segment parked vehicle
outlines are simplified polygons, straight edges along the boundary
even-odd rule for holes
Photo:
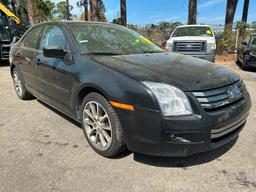
[[[237,50],[237,63],[240,64],[241,64],[242,69],[246,70],[247,68],[252,67],[256,67],[256,34],[252,34],[247,38],[248,39],[243,42],[242,43],[241,47]]]
[[[215,61],[216,49],[216,43],[215,36],[213,31],[209,25],[182,25],[184,26],[179,26],[175,29],[171,35],[170,39],[168,40],[166,45],[167,45],[166,49],[171,51],[173,52],[177,52],[182,54],[189,55],[208,60],[213,62]]]
[[[168,156],[185,156],[217,148],[237,138],[246,121],[251,105],[251,100],[242,79],[230,70],[206,61],[175,53],[166,53],[146,38],[131,30],[122,26],[104,23],[84,22],[49,22],[34,26],[24,35],[20,41],[11,48],[11,73],[17,95],[21,99],[27,99],[34,96],[81,123],[87,140],[92,148],[101,155],[109,157],[117,154],[126,148],[136,152],[153,155]]]
[[[1,3],[0,4],[0,61],[3,60],[9,60],[9,52],[11,44],[16,42],[17,39],[21,37],[21,35],[23,35],[27,28],[24,28],[24,27],[21,23],[20,19],[14,14],[6,7]]]

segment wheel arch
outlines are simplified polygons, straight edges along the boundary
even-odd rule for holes
[[[86,96],[87,95],[93,92],[95,92],[101,95],[108,100],[109,100],[109,95],[102,89],[97,86],[92,84],[87,84],[89,85],[85,85],[81,87],[80,88],[76,95],[75,103],[76,109],[76,114],[79,121],[81,121],[81,109],[82,111],[81,107],[83,100]]]

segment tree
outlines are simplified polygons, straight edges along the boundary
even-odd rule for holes
[[[77,6],[79,7],[83,7],[84,9],[84,20],[87,21],[88,21],[89,17],[88,12],[88,0],[80,0],[77,2]]]
[[[37,14],[37,12],[36,1],[34,0],[26,0],[27,9],[28,15],[29,20],[32,25],[38,23],[39,21]]]
[[[99,21],[99,11],[98,4],[97,0],[91,0],[91,5],[90,9],[91,15],[91,20],[94,21]]]
[[[127,25],[127,11],[126,4],[126,0],[120,0],[120,5],[121,7],[120,11],[121,9],[121,24],[125,26]]]
[[[72,15],[70,13],[70,7],[69,0],[66,0],[66,20],[70,20],[70,18]]]
[[[239,29],[239,42],[241,42],[245,39],[246,35],[246,28],[248,27],[247,22],[248,14],[249,4],[249,0],[244,0],[244,3],[242,17],[241,22],[239,22],[237,26]]]
[[[248,14],[249,6],[249,2],[251,1],[247,0],[244,0],[243,13],[242,18],[242,22],[247,23]]]
[[[189,26],[191,24],[196,24],[197,22],[197,0],[189,0],[188,13],[189,11],[188,16],[188,22]]]
[[[96,21],[100,21],[104,22],[106,21],[105,12],[106,11],[105,6],[102,0],[91,0],[90,3],[90,10],[91,20]]]
[[[55,3],[54,3],[49,0],[37,0],[36,3],[37,11],[39,22],[46,21],[50,19],[52,19],[53,15],[53,12],[55,7]]]
[[[67,17],[67,3],[66,1],[62,1],[56,4],[56,8],[54,9],[53,14],[57,15],[58,18],[63,20],[66,19],[70,18],[71,16],[70,12],[73,8],[73,6],[71,5],[69,5],[69,10],[68,14],[69,14]]]
[[[237,7],[238,0],[227,0],[226,13],[225,24],[225,28],[224,32],[226,35],[231,33],[232,31],[233,24],[235,12]]]

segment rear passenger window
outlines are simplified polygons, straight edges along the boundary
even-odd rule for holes
[[[34,29],[33,29],[27,33],[23,41],[24,48],[25,47],[36,49],[37,47],[37,45],[39,38],[40,35],[43,27],[41,26],[39,27],[38,27]]]

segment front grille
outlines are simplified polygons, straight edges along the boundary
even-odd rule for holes
[[[207,111],[210,111],[219,109],[234,103],[238,101],[244,97],[247,93],[247,91],[246,87],[242,81],[243,80],[241,80],[237,82],[227,86],[222,87],[204,91],[198,92],[192,92],[193,94],[197,99],[200,103],[203,108]]]
[[[205,52],[206,50],[206,42],[202,41],[175,41],[174,44],[174,51],[179,52]]]
[[[246,122],[246,120],[247,114],[246,117],[241,120],[236,121],[231,124],[228,125],[217,129],[212,129],[211,132],[211,142],[214,143],[218,142],[236,133],[241,130],[244,126]]]

